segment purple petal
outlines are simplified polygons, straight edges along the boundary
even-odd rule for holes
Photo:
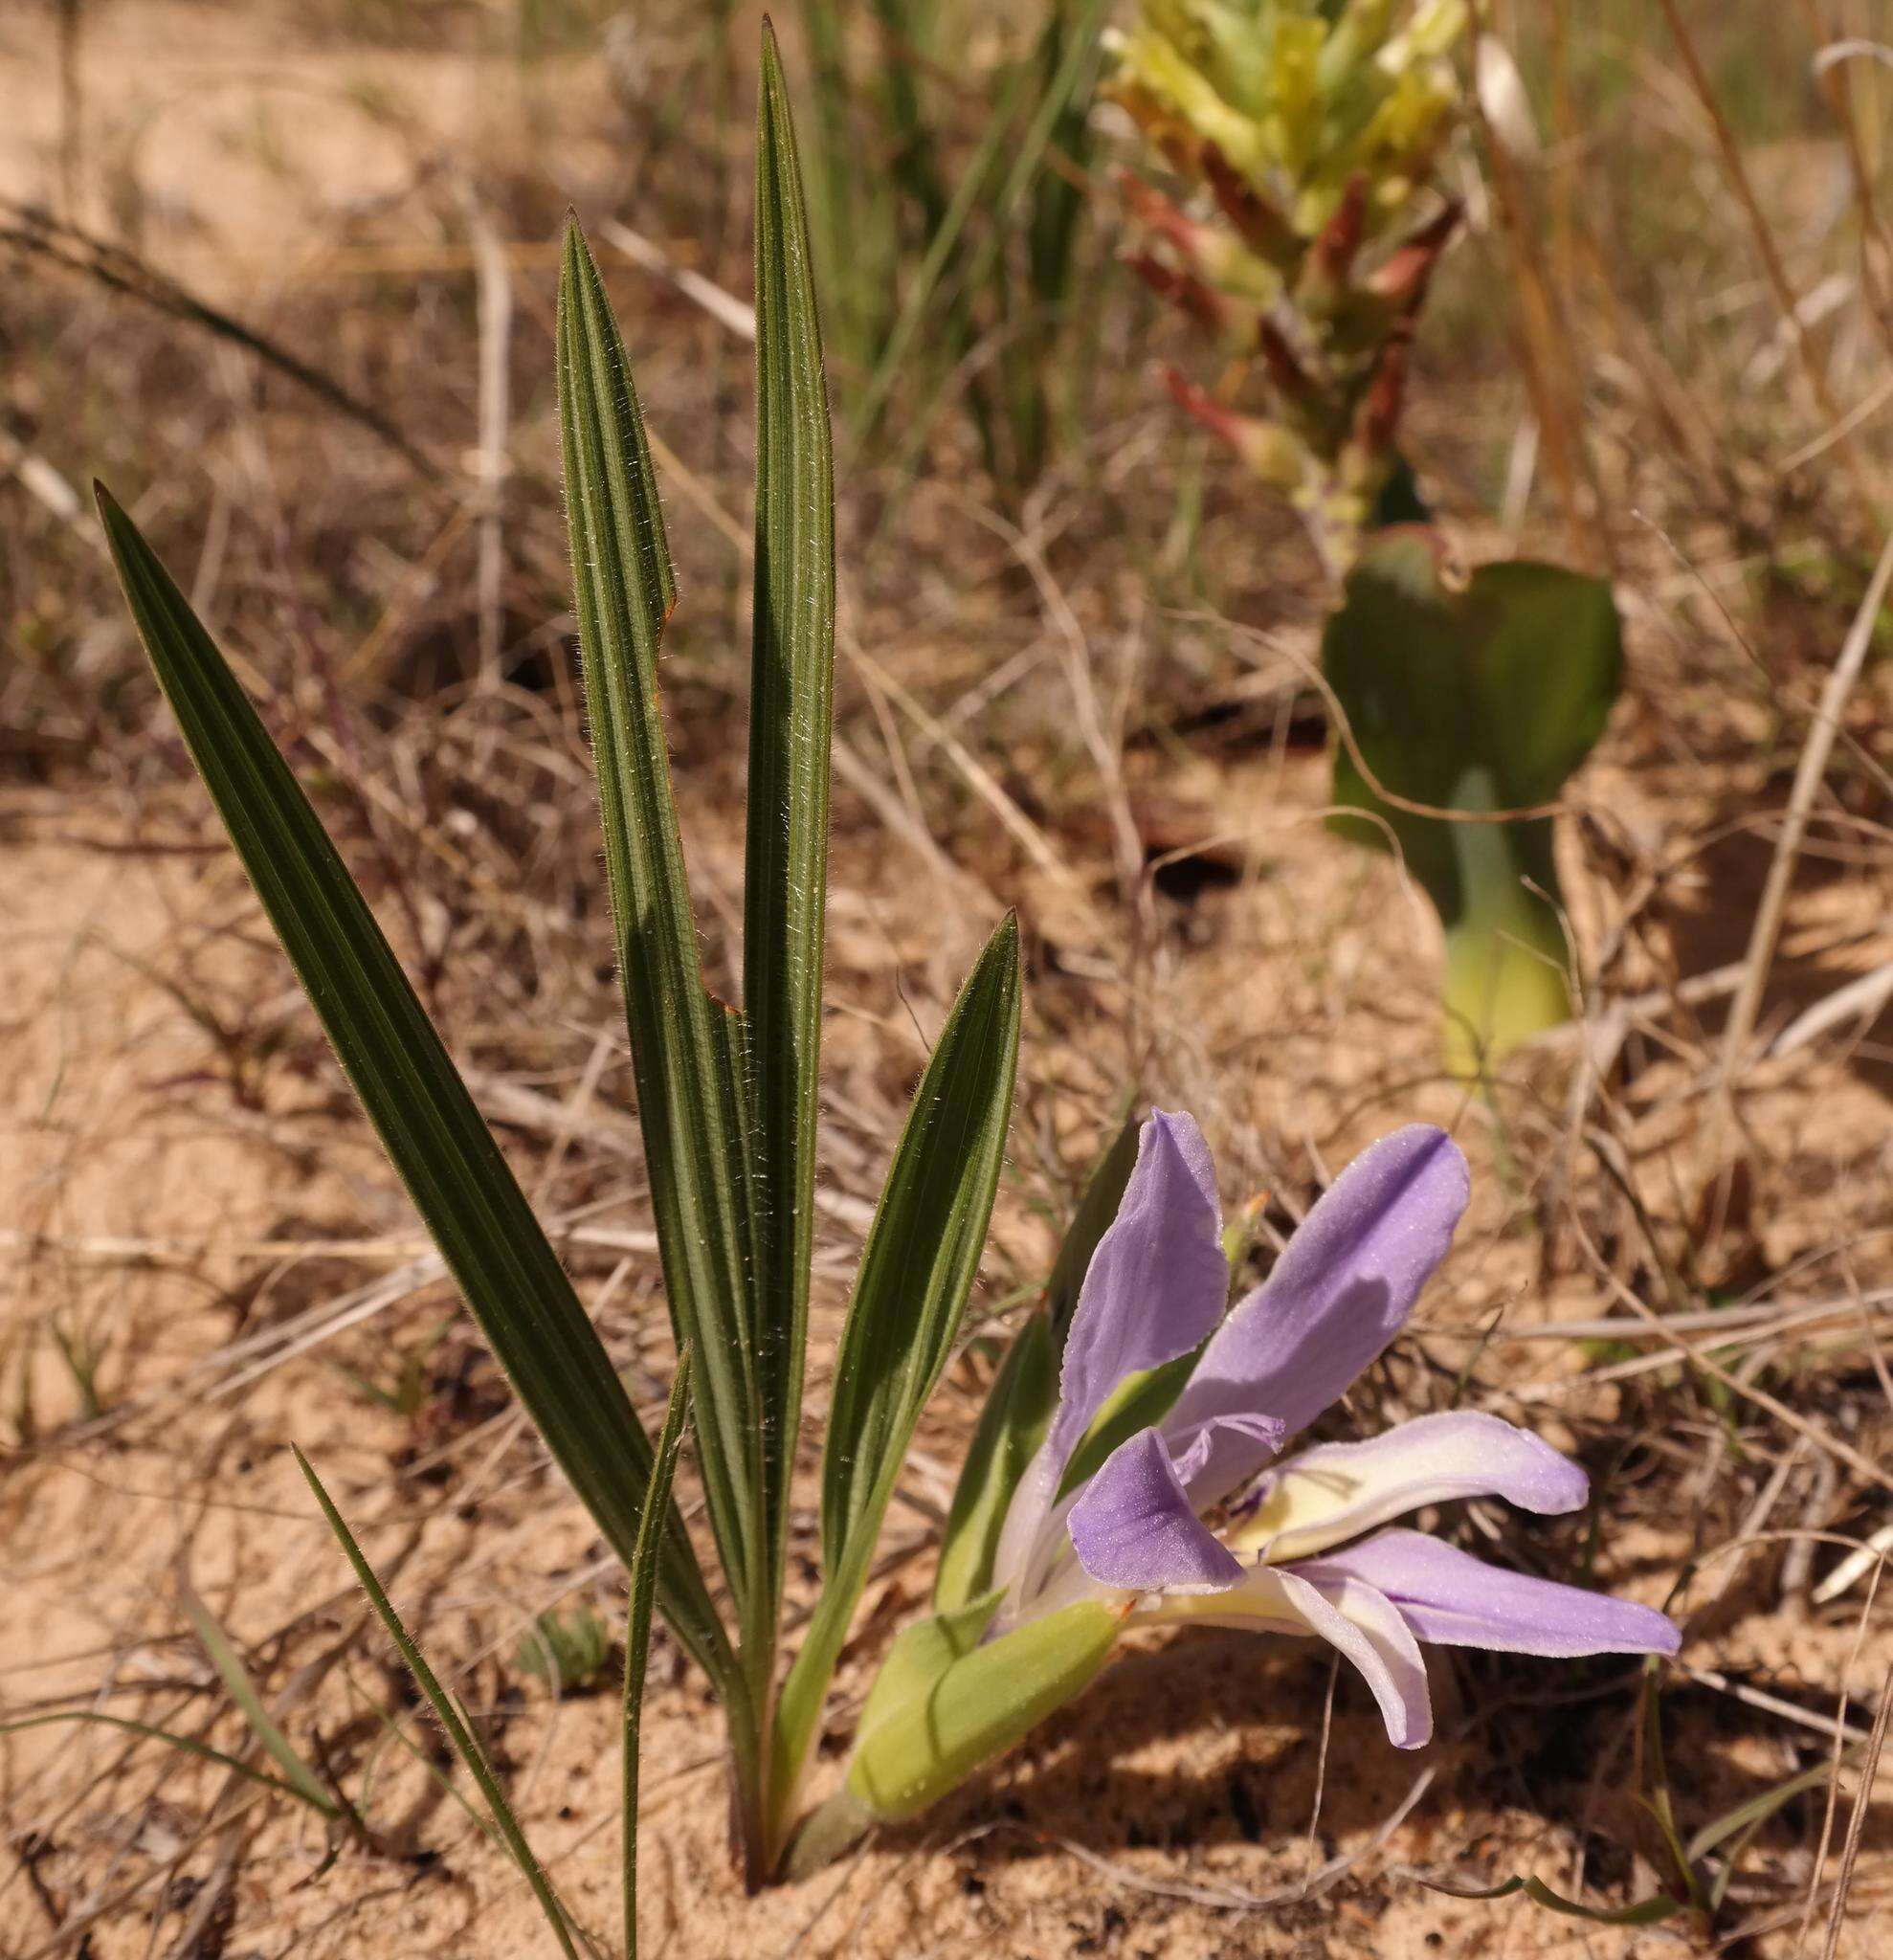
[[[1236,1414],[1212,1417],[1194,1429],[1178,1436],[1166,1437],[1181,1482],[1191,1499],[1218,1458],[1234,1448],[1256,1454],[1258,1461],[1266,1461],[1279,1453],[1286,1432],[1280,1418],[1260,1414]]]
[[[1170,1436],[1184,1435],[1211,1416],[1260,1410],[1282,1418],[1290,1435],[1302,1429],[1349,1387],[1401,1328],[1422,1286],[1442,1258],[1470,1194],[1465,1158],[1441,1129],[1413,1125],[1380,1140],[1355,1158],[1309,1213],[1263,1286],[1237,1306],[1218,1329],[1164,1426]],[[1199,1503],[1228,1493],[1261,1465],[1231,1437],[1196,1486]]]
[[[1401,1748],[1421,1748],[1432,1736],[1432,1716],[1425,1665],[1412,1633],[1397,1607],[1371,1585],[1347,1574],[1309,1578],[1304,1568],[1251,1567],[1239,1585],[1224,1592],[1165,1600],[1139,1609],[1140,1618],[1318,1636],[1326,1639],[1357,1666],[1374,1694],[1391,1740]]]
[[[1389,1596],[1418,1638],[1429,1642],[1563,1659],[1608,1653],[1675,1654],[1681,1645],[1681,1632],[1664,1615],[1645,1606],[1493,1567],[1423,1533],[1395,1528],[1325,1557],[1297,1565],[1296,1571],[1319,1584],[1348,1577],[1363,1581]]]
[[[1585,1471],[1532,1435],[1488,1414],[1451,1413],[1414,1418],[1369,1441],[1315,1447],[1294,1456],[1270,1475],[1258,1504],[1226,1536],[1235,1548],[1277,1564],[1312,1556],[1422,1505],[1475,1496],[1495,1496],[1542,1514],[1563,1513],[1582,1507],[1589,1490]]]
[[[1047,1451],[1059,1473],[1103,1404],[1126,1376],[1166,1363],[1198,1346],[1216,1325],[1228,1296],[1229,1272],[1220,1238],[1221,1219],[1211,1158],[1198,1127],[1188,1114],[1154,1111],[1142,1128],[1139,1154],[1115,1219],[1101,1239],[1086,1273],[1065,1346],[1058,1405]]]
[[[1226,1590],[1243,1578],[1243,1565],[1199,1522],[1179,1480],[1168,1450],[1154,1429],[1141,1430],[1113,1453],[1079,1495],[1069,1516],[1070,1538],[1080,1565],[1091,1577],[1106,1585],[1139,1592],[1201,1592]]]

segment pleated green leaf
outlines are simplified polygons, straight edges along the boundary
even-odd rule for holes
[[[1009,915],[995,930],[955,1002],[924,1076],[892,1162],[862,1256],[837,1357],[823,1465],[822,1510],[823,1592],[807,1637],[784,1686],[777,1717],[770,1777],[770,1815],[778,1845],[832,1676],[916,1421],[950,1351],[976,1272],[997,1188],[1013,1094],[1019,1027],[1021,974],[1016,921]]]
[[[947,1357],[978,1266],[1000,1174],[1013,1092],[1020,1013],[1020,961],[1016,921],[1009,914],[987,944],[942,1031],[893,1158],[858,1270],[836,1360],[822,1480],[823,1569],[830,1576],[841,1570],[856,1541],[878,1530],[881,1507],[917,1419]]]
[[[668,1504],[688,1411],[692,1352],[687,1347],[679,1354],[666,1413],[657,1444],[650,1488],[630,1570],[621,1719],[622,1778],[622,1882],[625,1960],[636,1960],[637,1825],[642,1698],[646,1677],[662,1516]]]
[[[750,1267],[754,1239],[740,1022],[704,991],[658,700],[657,653],[675,589],[649,449],[622,340],[595,264],[575,224],[568,226],[558,316],[558,385],[584,688],[596,764],[605,856],[651,1194],[670,1310],[679,1348],[688,1342],[697,1356],[696,1432],[705,1497],[722,1561],[735,1599],[746,1663],[768,1669],[773,1615],[767,1581],[762,1410],[755,1365]],[[766,1684],[751,1677],[752,1700],[760,1705]]]
[[[631,1559],[653,1453],[612,1364],[530,1207],[343,861],[218,650],[129,518],[101,488],[99,507],[132,615],[191,753],[247,873],[346,1074],[470,1308],[544,1439],[617,1555]],[[734,1676],[732,1656],[680,1523],[673,1516],[662,1561],[661,1606],[685,1645],[725,1693]]]
[[[762,51],[755,212],[757,429],[755,560],[745,920],[745,1005],[756,1195],[756,1364],[760,1389],[771,1602],[779,1601],[803,1375],[813,1240],[829,805],[835,609],[832,442],[806,212],[789,100],[773,33],[766,24]]]

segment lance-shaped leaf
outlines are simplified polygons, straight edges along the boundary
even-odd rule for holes
[[[1323,666],[1352,734],[1336,748],[1334,803],[1373,818],[1337,814],[1334,825],[1354,839],[1385,850],[1392,840],[1436,907],[1446,931],[1448,1041],[1456,1066],[1475,1066],[1567,1016],[1570,1007],[1549,816],[1488,823],[1454,821],[1400,807],[1402,803],[1470,814],[1549,804],[1600,736],[1619,686],[1622,656],[1618,618],[1607,583],[1549,565],[1518,560],[1482,567],[1458,590],[1441,581],[1437,541],[1418,526],[1382,533],[1361,552],[1324,638]]]
[[[790,106],[773,33],[766,24],[763,39],[755,212],[757,345],[756,533],[745,918],[745,1004],[756,1189],[756,1364],[760,1393],[771,1602],[779,1598],[795,1439],[799,1423],[813,1237],[830,769],[835,607],[832,445],[807,221]]]
[[[949,1013],[914,1099],[865,1245],[836,1359],[822,1481],[822,1564],[830,1575],[843,1570],[855,1542],[876,1533],[882,1492],[897,1472],[915,1423],[945,1365],[978,1267],[1001,1169],[1014,1085],[1020,1013],[1020,966],[1017,923],[1010,914],[994,931]]]
[[[597,769],[605,856],[654,1214],[674,1331],[696,1353],[698,1452],[711,1522],[736,1604],[746,1656],[768,1656],[772,1611],[766,1584],[762,1416],[755,1369],[750,1262],[753,1235],[741,1028],[704,991],[658,701],[657,652],[676,592],[650,453],[621,336],[597,269],[574,223],[568,228],[559,304],[557,361],[566,483],[584,684]]]
[[[1057,1257],[1041,1304],[1015,1336],[990,1392],[967,1451],[944,1534],[934,1592],[935,1610],[945,1615],[967,1606],[989,1587],[1004,1518],[1017,1483],[1044,1438],[1056,1402],[1062,1343],[1094,1251],[1116,1214],[1137,1156],[1139,1125],[1127,1119],[1095,1166]]]
[[[837,1355],[823,1465],[822,1522],[823,1593],[802,1649],[783,1687],[771,1771],[771,1812],[778,1831],[785,1825],[835,1665],[917,1419],[946,1363],[975,1277],[1000,1174],[1013,1092],[1020,1016],[1020,961],[1016,922],[1010,914],[993,933],[947,1017],[918,1090],[870,1227]]]
[[[470,1308],[546,1444],[619,1558],[632,1558],[653,1453],[617,1375],[532,1210],[341,858],[215,645],[130,520],[102,489],[99,500],[108,540],[138,629],[190,751],[247,873],[348,1078]],[[733,1659],[679,1520],[666,1534],[660,1604],[682,1640],[726,1696],[735,1681]]]

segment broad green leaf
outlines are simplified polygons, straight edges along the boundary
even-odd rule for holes
[[[622,1782],[621,1787],[622,1877],[625,1960],[636,1960],[637,1830],[642,1699],[646,1676],[658,1553],[662,1536],[661,1519],[668,1504],[688,1410],[692,1350],[680,1350],[665,1417],[656,1447],[649,1490],[630,1568],[621,1722]]]
[[[773,33],[766,24],[763,37],[755,212],[757,345],[756,533],[745,920],[745,1010],[756,1191],[756,1361],[761,1405],[771,1615],[779,1601],[802,1388],[813,1224],[829,801],[835,607],[832,444],[806,214],[791,112]]]
[[[190,751],[246,871],[344,1068],[473,1314],[549,1449],[618,1557],[631,1557],[652,1451],[617,1374],[518,1184],[340,857],[214,644],[130,520],[101,489],[100,515],[132,614]],[[729,1648],[681,1525],[674,1516],[664,1548],[662,1607],[681,1640],[725,1695],[735,1676]]]
[[[1096,1246],[1116,1214],[1138,1152],[1139,1124],[1127,1118],[1094,1168],[1048,1279],[1043,1303],[1015,1338],[993,1384],[968,1448],[944,1535],[934,1594],[935,1609],[943,1613],[967,1605],[988,1587],[1007,1509],[1019,1480],[1042,1441],[1056,1405],[1062,1344]]]
[[[331,1817],[343,1815],[345,1807],[339,1803],[270,1715],[234,1647],[200,1598],[181,1580],[181,1603],[201,1645],[263,1749],[278,1765],[296,1796]]]
[[[1553,566],[1519,560],[1481,567],[1460,590],[1441,580],[1436,539],[1422,527],[1397,527],[1371,539],[1356,561],[1324,639],[1323,669],[1347,718],[1365,775],[1347,741],[1336,747],[1334,826],[1361,843],[1398,850],[1436,905],[1446,932],[1448,1040],[1456,1066],[1475,1067],[1570,1013],[1549,816],[1493,823],[1455,822],[1398,806],[1376,793],[1375,783],[1404,803],[1472,813],[1549,804],[1599,737],[1620,686],[1620,624],[1607,583]]]
[[[434,1713],[455,1750],[478,1784],[507,1851],[527,1881],[568,1960],[578,1960],[565,1912],[521,1828],[489,1762],[454,1698],[444,1688],[406,1629],[344,1519],[301,1449],[292,1446],[298,1463],[355,1574],[415,1682]]]
[[[754,1233],[740,1068],[743,1032],[704,990],[658,701],[658,645],[676,593],[648,445],[622,340],[595,265],[574,222],[567,233],[559,308],[557,361],[565,474],[585,695],[596,760],[605,856],[652,1200],[670,1310],[679,1348],[687,1342],[698,1355],[697,1446],[711,1523],[737,1609],[746,1664],[768,1666],[773,1615],[766,1582],[762,1404],[758,1393],[750,1270]],[[751,1680],[751,1702],[761,1704],[765,1684]]]
[[[838,1349],[823,1463],[822,1545],[824,1590],[809,1633],[783,1687],[771,1756],[769,1815],[780,1841],[828,1687],[916,1421],[950,1351],[978,1266],[1000,1174],[1013,1092],[1020,1016],[1020,964],[1016,921],[1009,914],[993,934],[959,993],[918,1088],[868,1235]]]
[[[954,1659],[925,1688],[891,1706],[857,1741],[847,1777],[847,1790],[875,1820],[889,1821],[913,1815],[954,1789],[975,1771],[1019,1742],[1032,1728],[1087,1686],[1104,1663],[1121,1627],[1121,1615],[1101,1603],[1086,1600],[1028,1623]]]
[[[1019,1481],[1043,1441],[1057,1402],[1058,1369],[1049,1315],[1036,1310],[1013,1342],[994,1380],[967,1448],[943,1536],[933,1597],[936,1613],[947,1614],[964,1608],[983,1594],[990,1582],[1006,1513]]]

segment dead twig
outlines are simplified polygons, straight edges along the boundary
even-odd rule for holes
[[[1730,1095],[1750,1043],[1781,925],[1785,905],[1815,798],[1824,777],[1847,703],[1872,644],[1876,620],[1893,579],[1893,534],[1889,534],[1833,670],[1825,685],[1801,755],[1766,882],[1751,929],[1741,980],[1733,998],[1724,1036],[1719,1081],[1725,1095]]]

